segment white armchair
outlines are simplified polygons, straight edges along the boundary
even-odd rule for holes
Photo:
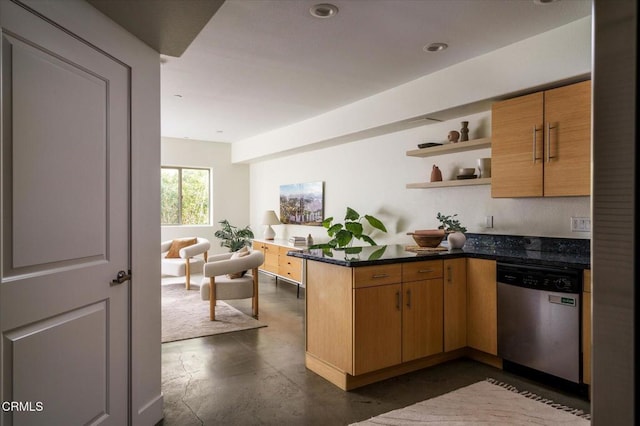
[[[259,251],[251,251],[248,255],[237,258],[232,258],[234,253],[229,253],[211,256],[208,260],[203,269],[204,276],[200,287],[201,299],[210,301],[210,320],[215,320],[215,308],[217,300],[226,300],[252,298],[252,310],[254,318],[258,319],[258,268],[264,261],[264,254]],[[226,274],[234,274],[243,271],[252,271],[238,278],[229,278]]]
[[[162,261],[162,274],[172,276],[185,276],[185,286],[188,291],[190,289],[191,275],[191,270],[199,270],[204,266],[210,246],[210,242],[207,239],[198,237],[195,244],[184,247],[179,250],[179,257],[173,258],[167,258],[166,255],[170,250],[172,243],[177,240],[166,241],[161,243]],[[182,239],[176,241],[184,241],[189,239]],[[196,257],[201,255],[203,257]]]

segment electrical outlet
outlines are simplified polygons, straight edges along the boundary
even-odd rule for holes
[[[485,216],[485,228],[493,228],[493,216]]]
[[[571,232],[591,232],[591,222],[590,218],[586,217],[571,217]]]

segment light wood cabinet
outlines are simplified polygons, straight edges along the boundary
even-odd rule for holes
[[[442,352],[443,344],[443,325],[442,260],[354,268],[354,375],[363,374]]]
[[[402,319],[400,303],[401,293],[401,283],[382,285],[354,289],[354,368],[353,375],[362,374],[401,363],[402,335],[401,331]]]
[[[444,311],[443,315],[444,321],[444,351],[447,352],[467,346],[467,271],[465,258],[459,258],[455,259],[447,259],[443,261],[443,295]]]
[[[583,82],[494,103],[492,109],[492,197],[579,196],[590,195],[591,124],[591,81]]]
[[[583,383],[590,385],[591,383],[591,332],[592,328],[591,301],[591,270],[585,270],[583,277],[583,298],[582,329],[582,341],[583,377]]]
[[[270,273],[277,274],[278,272],[278,263],[279,253],[278,246],[271,244],[257,241],[253,241],[253,249],[256,250],[262,251],[264,255],[264,262],[259,269]]]
[[[259,270],[269,273],[277,277],[286,279],[297,284],[302,284],[302,259],[291,257],[286,254],[291,251],[301,250],[287,245],[283,242],[282,244],[276,243],[269,243],[258,240],[254,240],[252,246],[254,250],[258,250],[263,252],[265,259],[263,265],[260,266]]]
[[[443,287],[442,278],[438,278],[404,283],[402,285],[402,362],[406,362],[443,352]]]
[[[368,266],[351,268],[313,261],[307,261],[307,275],[306,344],[307,354],[312,356],[315,368],[319,368],[330,377],[338,372],[352,376],[361,376],[428,357],[443,352],[443,260],[426,261]]]
[[[406,362],[443,352],[443,285],[442,280],[443,264],[442,260],[425,261],[406,263],[402,264],[402,361]]]
[[[492,355],[497,355],[497,295],[496,262],[491,260],[468,258],[467,263],[467,346]]]
[[[288,247],[279,247],[278,258],[278,275],[292,281],[299,283],[302,281],[302,259],[290,256],[288,256],[288,252],[292,251],[292,249]]]

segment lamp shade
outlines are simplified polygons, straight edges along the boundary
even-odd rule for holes
[[[274,225],[281,224],[274,210],[269,210],[264,213],[262,224],[267,226],[264,233],[264,238],[267,240],[273,240],[275,237],[275,232],[271,226]]]
[[[281,223],[276,214],[274,210],[269,210],[264,213],[262,224],[265,225],[276,225],[281,224]]]

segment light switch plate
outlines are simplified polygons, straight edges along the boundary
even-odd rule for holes
[[[591,232],[591,222],[590,218],[586,217],[571,217],[571,232]]]
[[[493,228],[493,216],[485,216],[485,228]]]

